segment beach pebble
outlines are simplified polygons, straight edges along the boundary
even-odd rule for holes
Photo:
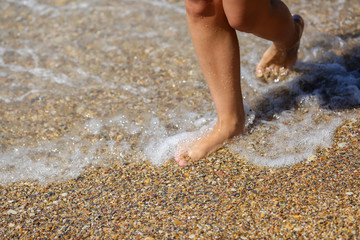
[[[316,155],[311,155],[307,158],[307,162],[311,162],[315,160],[316,160]]]
[[[345,142],[340,142],[342,143],[338,143],[337,145],[339,148],[343,148],[347,146],[347,143]]]
[[[14,210],[11,209],[7,211],[7,214],[12,215],[16,215],[18,212]]]
[[[358,26],[360,14],[354,4],[357,0],[341,1],[289,1],[289,6],[303,15],[307,26],[299,52],[299,60],[286,82],[266,84],[254,79],[254,68],[268,44],[257,37],[240,34],[243,96],[257,114],[247,116],[253,125],[247,135],[234,141],[244,141],[238,146],[247,146],[243,152],[232,151],[228,144],[208,157],[192,163],[190,167],[179,168],[175,161],[164,159],[155,166],[148,160],[143,151],[146,144],[167,139],[177,133],[197,130],[216,117],[216,111],[195,54],[186,22],[185,2],[181,0],[129,1],[99,0],[40,0],[24,1],[2,0],[0,10],[1,28],[0,51],[0,163],[5,157],[5,165],[0,165],[0,172],[3,176],[0,188],[0,232],[3,239],[138,239],[143,240],[174,239],[355,239],[359,234],[359,188],[360,125],[358,105],[334,108],[326,99],[342,92],[321,90],[323,85],[333,82],[346,86],[349,82],[335,79],[350,80],[356,83],[359,66]],[[260,166],[241,155],[249,150],[263,154],[265,162],[273,157],[267,136],[287,129],[278,125],[288,113],[291,117],[283,123],[295,130],[283,134],[295,148],[293,153],[302,157],[296,163],[273,167]],[[331,122],[338,117],[338,128],[325,134],[332,142],[323,147],[315,128]],[[285,162],[290,163],[291,154],[285,141],[273,138],[274,147],[286,152]],[[295,128],[304,116],[309,122],[303,128],[309,138],[300,140],[301,128]],[[297,97],[312,96],[305,103],[297,105]],[[309,142],[316,146],[305,151],[302,145]],[[173,149],[165,147],[163,152],[169,155]],[[346,88],[357,89],[356,84]],[[316,112],[309,111],[314,105]]]

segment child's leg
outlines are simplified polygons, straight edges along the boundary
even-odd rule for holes
[[[260,37],[273,41],[273,45],[266,51],[257,67],[257,74],[262,76],[267,68],[275,75],[279,74],[282,67],[290,67],[295,64],[299,42],[304,24],[300,16],[296,16],[293,20],[287,7],[279,0],[186,0],[187,18],[190,31],[197,56],[214,101],[218,116],[218,120],[213,130],[206,136],[193,144],[189,151],[175,158],[179,165],[187,165],[185,157],[189,156],[193,161],[201,158],[214,151],[223,143],[234,136],[243,133],[245,119],[242,100],[240,81],[240,61],[238,41],[234,29],[255,34]]]
[[[286,5],[281,0],[223,0],[224,10],[231,26],[240,31],[248,32],[265,39],[270,40],[274,43],[264,54],[256,69],[256,74],[259,76],[270,75],[270,78],[275,78],[281,71],[286,72],[288,68],[292,67],[295,63],[297,58],[297,52],[299,47],[299,43],[303,29],[304,23],[301,17],[297,15],[292,17]]]
[[[188,165],[185,159],[188,155],[193,161],[199,159],[216,150],[222,144],[231,137],[243,133],[245,119],[242,99],[240,81],[240,60],[238,40],[234,29],[229,24],[223,11],[222,0],[216,0],[212,1],[204,0],[187,0],[186,3],[188,23],[197,57],[214,101],[218,117],[216,125],[208,135],[193,144],[190,150],[177,157],[176,160],[180,165]]]

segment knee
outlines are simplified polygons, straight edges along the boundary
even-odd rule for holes
[[[227,14],[227,17],[229,25],[233,28],[239,31],[244,32],[252,32],[252,29],[256,26],[257,20],[256,15],[251,13],[252,12],[238,12],[234,14]]]
[[[215,7],[214,0],[186,0],[185,3],[186,11],[189,17],[205,17],[214,15],[215,11]]]

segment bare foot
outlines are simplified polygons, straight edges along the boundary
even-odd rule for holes
[[[194,142],[189,149],[179,155],[175,157],[175,161],[181,166],[189,166],[190,162],[198,160],[214,152],[220,148],[225,142],[229,140],[233,137],[242,134],[244,131],[244,124],[237,124],[230,128],[228,124],[221,124],[217,123],[214,127],[211,132]]]
[[[295,30],[297,35],[295,39],[293,44],[291,44],[289,48],[280,47],[273,44],[266,50],[263,56],[256,69],[256,75],[261,78],[265,79],[267,82],[274,81],[278,80],[285,77],[288,73],[290,68],[296,63],[297,57],[297,53],[299,48],[300,42],[304,27],[304,21],[300,15],[293,15],[293,19],[295,26]]]

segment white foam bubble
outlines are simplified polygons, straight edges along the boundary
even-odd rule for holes
[[[299,113],[288,111],[283,112],[278,115],[278,119],[270,121],[262,121],[247,135],[236,138],[229,146],[231,150],[253,163],[266,166],[276,167],[294,164],[304,160],[309,156],[315,152],[318,147],[322,148],[329,147],[332,142],[332,136],[335,130],[343,120],[340,116],[333,116],[332,112],[320,111],[314,107],[307,108],[308,114],[299,117]],[[318,114],[325,118],[331,118],[331,121],[325,123],[319,122],[316,116]]]
[[[43,15],[54,12],[55,8],[51,7],[50,6],[38,3],[36,0],[7,0],[8,2],[12,2],[21,5],[23,5],[34,11],[39,13],[42,15]]]
[[[102,129],[103,125],[101,120],[97,119],[90,119],[92,120],[88,120],[90,121],[86,123],[84,128],[89,132],[93,134],[99,134],[101,129]]]
[[[175,135],[162,138],[156,138],[147,145],[144,150],[145,158],[149,159],[152,163],[156,165],[160,165],[169,160],[175,157],[178,153],[179,146],[187,144],[199,134],[196,130],[195,132],[186,132],[180,133]]]
[[[39,142],[34,146],[25,146],[15,147],[5,152],[0,153],[0,183],[4,184],[19,181],[28,180],[37,181],[42,184],[49,182],[73,178],[80,174],[90,165],[103,164],[110,161],[120,161],[127,153],[129,147],[127,142],[117,142],[113,140],[102,140],[92,141],[87,138],[85,133],[80,129],[85,129],[92,134],[99,134],[101,129],[104,125],[101,120],[96,119],[92,119],[81,128],[76,129],[72,132],[56,140]]]

